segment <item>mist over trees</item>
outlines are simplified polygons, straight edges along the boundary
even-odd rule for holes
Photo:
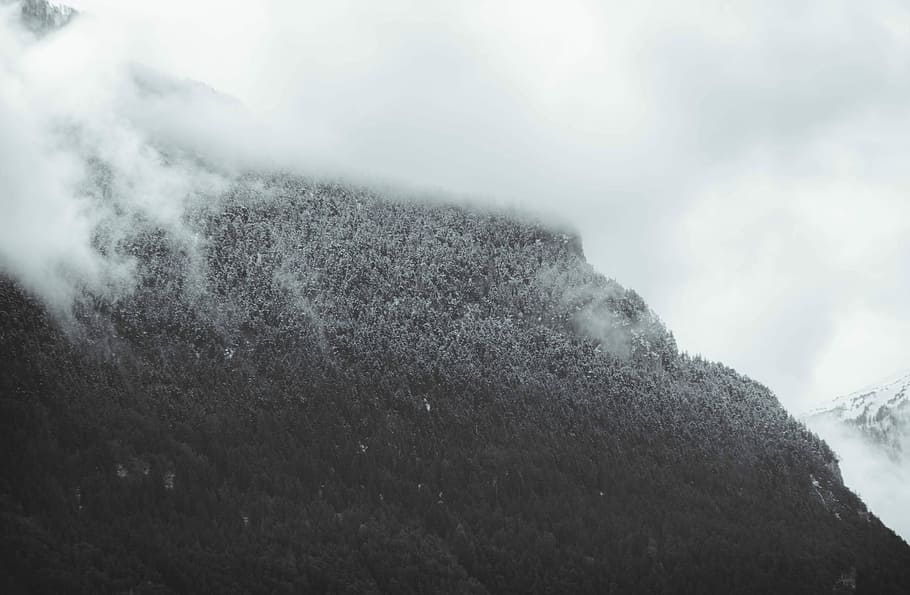
[[[596,593],[906,593],[910,587],[910,549],[844,486],[833,450],[783,409],[768,388],[724,365],[679,351],[675,338],[639,294],[598,273],[586,260],[578,233],[522,214],[447,203],[438,196],[396,196],[345,182],[302,176],[303,163],[329,176],[299,125],[268,128],[240,103],[206,86],[128,61],[137,27],[104,28],[102,20],[74,13],[39,0],[0,5],[0,153],[3,157],[0,229],[0,591],[7,593],[591,592]],[[546,170],[526,167],[549,156],[536,154],[517,171],[484,163],[496,175],[470,177],[466,187],[493,192],[511,175],[530,197],[569,191]],[[638,168],[607,167],[593,158],[600,173],[575,188],[633,187],[658,178],[637,158]],[[363,162],[400,161],[416,179],[440,179],[450,161],[423,177],[433,153],[402,159],[387,147]],[[465,162],[483,162],[499,149],[479,130]],[[669,151],[675,168],[698,170],[692,151]],[[535,135],[500,135],[516,150]],[[630,156],[655,154],[647,135]],[[252,3],[231,20],[245,30]],[[710,137],[727,147],[727,128]]]
[[[95,239],[132,261],[136,287],[117,296],[87,292],[76,301],[69,317],[56,318],[12,280],[2,282],[0,417],[3,425],[2,578],[9,592],[300,592],[826,592],[855,583],[858,592],[901,593],[910,579],[910,550],[842,486],[832,450],[786,413],[766,388],[722,365],[680,353],[671,334],[638,295],[590,269],[575,235],[501,213],[383,198],[358,187],[281,175],[249,175],[187,216],[179,233],[142,219],[118,240]]]
[[[910,376],[905,374],[859,391],[839,397],[823,407],[817,408],[804,416],[807,425],[825,439],[837,453],[846,485],[858,493],[877,515],[906,540],[910,534],[910,520],[906,504],[910,499],[910,395]]]

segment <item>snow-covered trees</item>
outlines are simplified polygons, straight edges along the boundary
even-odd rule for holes
[[[571,235],[499,214],[385,199],[360,189],[284,176],[252,176],[192,211],[180,233],[145,222],[109,246],[135,263],[136,287],[118,297],[86,295],[62,330],[40,306],[7,281],[0,281],[0,557],[24,591],[335,592],[826,592],[848,568],[856,567],[856,585],[881,593],[905,592],[910,580],[910,553],[839,483],[827,447],[786,414],[766,388],[726,367],[677,352],[675,340],[641,298],[591,269]],[[831,493],[820,503],[809,476]]]

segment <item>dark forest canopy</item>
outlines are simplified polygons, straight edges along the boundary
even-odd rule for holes
[[[221,197],[195,209],[179,230],[139,221],[122,237],[97,239],[98,247],[134,261],[136,288],[117,296],[85,291],[69,316],[54,316],[7,278],[0,284],[0,584],[6,593],[456,592],[745,593],[910,593],[910,548],[879,522],[841,482],[832,450],[786,413],[768,389],[724,366],[679,352],[672,335],[638,295],[591,269],[575,236],[501,214],[388,199],[348,186],[277,175],[246,177]]]

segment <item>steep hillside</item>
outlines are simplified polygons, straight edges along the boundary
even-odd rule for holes
[[[98,230],[95,248],[134,266],[136,287],[117,294],[84,291],[69,315],[53,315],[8,278],[0,286],[0,580],[5,592],[370,592],[825,593],[845,591],[904,594],[910,586],[910,548],[883,526],[841,482],[831,449],[786,413],[767,389],[730,369],[679,353],[672,336],[639,296],[590,269],[575,235],[502,214],[385,198],[359,188],[280,175],[248,175],[223,195],[195,203],[179,224],[166,226],[139,218],[117,231]],[[97,176],[101,195],[111,180]]]

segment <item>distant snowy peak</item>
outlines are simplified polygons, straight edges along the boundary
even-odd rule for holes
[[[805,419],[811,425],[827,422],[837,422],[856,429],[868,438],[890,450],[892,455],[902,455],[907,453],[907,448],[910,444],[910,372],[880,385],[839,397],[826,406],[809,412]]]
[[[826,406],[810,411],[809,416],[821,414],[829,415],[833,414],[845,421],[854,421],[860,424],[872,423],[882,411],[890,411],[909,406],[910,400],[910,373],[905,373],[885,383],[839,397]]]
[[[45,0],[23,0],[21,4],[21,16],[23,24],[39,36],[64,27],[78,15],[78,11],[68,6]]]

